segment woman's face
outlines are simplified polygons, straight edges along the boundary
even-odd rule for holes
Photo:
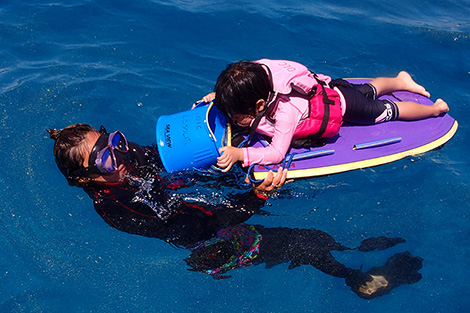
[[[120,164],[117,171],[110,175],[91,175],[90,178],[92,178],[94,182],[100,183],[115,183],[123,181],[127,172],[124,164]],[[83,165],[85,168],[89,166],[89,158],[93,148],[100,137],[100,133],[96,132],[90,132],[86,135],[85,140],[86,150],[85,152]]]

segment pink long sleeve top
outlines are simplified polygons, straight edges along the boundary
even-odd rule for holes
[[[248,166],[252,164],[272,164],[281,162],[284,158],[291,144],[294,134],[296,128],[307,115],[308,113],[309,102],[307,98],[295,92],[288,95],[284,95],[280,96],[278,106],[274,114],[275,125],[271,123],[264,117],[261,120],[256,131],[258,133],[272,138],[271,143],[266,147],[257,148],[249,147],[243,148],[244,157],[243,166]]]
[[[261,59],[255,62],[269,66],[273,76],[274,89],[280,93],[278,104],[273,116],[275,124],[271,123],[264,116],[261,120],[256,130],[257,133],[268,136],[273,139],[267,147],[254,148],[250,147],[243,148],[244,159],[243,166],[249,166],[253,164],[273,164],[281,162],[284,158],[291,144],[296,129],[308,115],[310,102],[305,92],[301,93],[293,88],[294,84],[304,91],[312,87],[316,82],[315,78],[304,65],[293,61]],[[343,96],[337,88],[333,88],[339,93],[343,116],[345,110],[346,104]],[[318,78],[327,83],[332,79],[328,76],[318,74]]]

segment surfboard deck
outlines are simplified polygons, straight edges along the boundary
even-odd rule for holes
[[[415,121],[395,121],[372,125],[343,125],[340,130],[338,136],[327,139],[325,146],[310,148],[290,149],[287,154],[299,156],[309,151],[313,154],[317,153],[319,156],[292,161],[289,167],[288,178],[303,178],[320,176],[376,166],[388,163],[413,155],[421,154],[441,146],[453,137],[458,127],[458,122],[446,113],[439,116]],[[434,104],[431,100],[423,96],[409,92],[399,91],[389,95],[384,95],[379,98],[400,101],[412,101],[427,105]],[[254,179],[264,179],[269,171],[263,166],[255,165],[253,171]],[[363,79],[356,78],[347,80],[353,83],[362,83],[370,81],[370,79]],[[263,147],[261,140],[257,140],[253,147]],[[268,166],[276,171],[282,163]]]

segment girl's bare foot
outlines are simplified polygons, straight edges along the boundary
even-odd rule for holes
[[[437,99],[433,106],[437,107],[436,108],[436,112],[435,116],[437,116],[441,114],[449,111],[449,109],[448,105],[444,100],[439,98],[440,99]]]
[[[430,93],[422,86],[416,83],[412,78],[409,73],[405,72],[406,71],[401,71],[397,76],[397,77],[400,81],[403,86],[402,90],[413,92],[419,94],[420,94],[429,98],[430,97]]]

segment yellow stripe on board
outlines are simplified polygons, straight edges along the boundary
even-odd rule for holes
[[[447,133],[441,137],[429,143],[419,147],[394,154],[376,158],[348,163],[322,167],[309,169],[295,170],[289,170],[287,177],[288,179],[297,178],[303,178],[320,176],[338,173],[381,165],[395,161],[410,156],[424,153],[441,146],[451,139],[456,132],[458,127],[457,121],[454,121],[453,125]],[[254,177],[258,180],[266,178],[268,172],[255,172]]]

